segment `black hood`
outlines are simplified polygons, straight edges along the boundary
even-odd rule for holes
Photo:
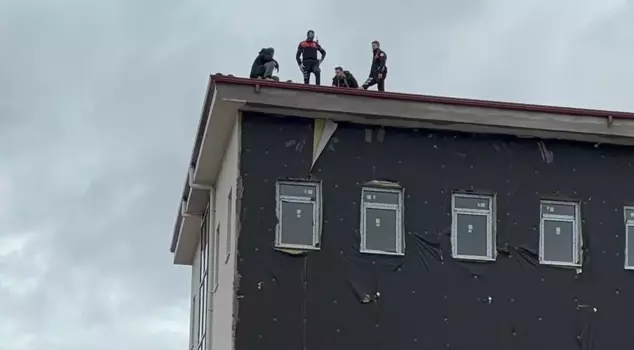
[[[274,48],[270,48],[271,47],[267,48],[262,48],[260,52],[259,52],[260,54],[265,53],[273,54],[274,52]]]

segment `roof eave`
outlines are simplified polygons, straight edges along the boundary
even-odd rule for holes
[[[199,226],[210,193],[215,183],[237,114],[242,110],[311,118],[324,118],[340,121],[387,126],[439,129],[472,132],[507,134],[528,137],[552,138],[634,145],[634,115],[629,113],[506,103],[369,91],[267,81],[219,76],[212,76],[209,81],[193,151],[183,190],[173,234],[170,251],[175,254],[174,260],[175,264],[190,264],[193,256],[195,231]],[[187,240],[181,239],[185,231]]]
[[[190,164],[186,177],[181,199],[177,213],[170,250],[174,255],[174,264],[191,265],[198,238],[196,233],[199,228],[206,207],[208,203],[221,168],[223,156],[228,145],[237,114],[243,103],[228,100],[219,96],[218,85],[212,77],[209,83]]]

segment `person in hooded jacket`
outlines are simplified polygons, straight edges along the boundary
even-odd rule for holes
[[[335,68],[335,75],[332,80],[332,86],[339,87],[358,88],[359,86],[357,81],[353,75],[349,71],[345,70],[340,66]]]
[[[275,70],[279,71],[279,66],[278,62],[274,58],[274,48],[271,47],[267,48],[262,48],[258,55],[255,59],[252,65],[250,76],[250,78],[258,78],[274,80],[279,80],[278,78],[273,76],[274,69]]]

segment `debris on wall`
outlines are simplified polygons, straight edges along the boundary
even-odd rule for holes
[[[386,131],[387,130],[383,127],[379,127],[375,128],[366,128],[365,131],[365,136],[364,138],[366,143],[372,143],[374,139],[374,132],[376,129],[376,139],[379,143],[383,143],[385,139]]]
[[[543,161],[547,163],[552,163],[554,160],[554,156],[553,152],[549,150],[544,142],[540,140],[540,141],[537,142],[542,158]]]
[[[365,142],[370,143],[372,143],[373,139],[373,132],[371,128],[366,128],[365,131]]]
[[[385,138],[385,128],[381,127],[382,128],[378,128],[377,133],[377,141],[381,143],[384,142]]]
[[[305,140],[297,141],[293,139],[292,140],[288,140],[284,143],[286,148],[290,147],[294,147],[294,148],[297,153],[301,153],[303,150],[304,146],[306,142]]]

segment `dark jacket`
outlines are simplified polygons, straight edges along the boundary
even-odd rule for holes
[[[373,50],[373,57],[369,76],[372,77],[376,74],[381,73],[387,73],[387,68],[386,64],[387,58],[387,54],[380,49]]]
[[[347,70],[343,72],[345,76],[341,77],[335,75],[333,78],[332,82],[332,86],[340,87],[344,87],[357,88],[359,87],[358,83],[354,76],[348,71]]]
[[[259,76],[264,73],[263,67],[265,63],[273,61],[279,71],[279,65],[277,61],[273,58],[274,52],[271,48],[262,48],[258,55],[253,62],[251,72],[249,76],[253,78]]]
[[[306,40],[299,43],[298,48],[296,54],[296,60],[299,66],[303,61],[317,61],[319,60],[318,56],[318,52],[321,53],[321,60],[325,59],[326,55],[326,52],[320,45],[317,41],[310,40]]]

